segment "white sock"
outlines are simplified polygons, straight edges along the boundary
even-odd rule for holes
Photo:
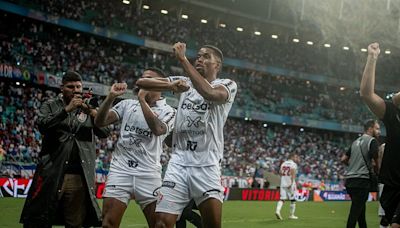
[[[296,207],[296,203],[295,202],[291,202],[290,207],[290,215],[292,215],[293,216],[295,212]]]
[[[281,210],[283,205],[284,201],[280,200],[279,202],[278,200],[276,211],[278,213],[280,213]]]

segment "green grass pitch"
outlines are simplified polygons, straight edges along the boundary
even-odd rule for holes
[[[223,211],[222,226],[230,228],[240,228],[277,227],[290,227],[321,228],[327,227],[336,228],[345,227],[350,204],[350,202],[297,202],[296,215],[300,218],[297,220],[288,220],[289,206],[288,202],[285,203],[282,210],[283,221],[278,221],[274,214],[276,202],[240,201],[226,201],[223,206]],[[5,198],[0,198],[0,226],[5,228],[22,227],[22,225],[18,223],[20,214],[25,199]],[[137,205],[131,202],[124,216],[121,227],[147,227],[144,217]],[[378,202],[367,202],[367,223],[369,227],[379,227],[379,220],[377,214],[378,206]],[[189,225],[187,227],[194,227]],[[100,200],[100,204],[103,202]]]

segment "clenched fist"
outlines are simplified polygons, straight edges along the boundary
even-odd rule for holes
[[[374,57],[372,58],[377,59],[380,53],[379,43],[378,43],[374,42],[376,43],[371,43],[368,47],[368,55]]]
[[[185,52],[186,54],[186,44],[184,43],[178,42],[173,45],[173,50],[175,55],[178,60],[182,61],[186,59]]]
[[[190,88],[184,80],[177,80],[172,82],[172,91],[176,93],[181,93],[186,91]]]
[[[114,97],[114,98],[119,96],[123,94],[127,91],[127,84],[125,83],[114,83],[111,88],[110,91],[110,96]]]

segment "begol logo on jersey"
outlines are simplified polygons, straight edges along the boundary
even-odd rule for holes
[[[152,137],[152,132],[138,127],[131,125],[133,126],[129,126],[127,123],[124,128],[125,131],[128,131],[133,132],[139,135],[143,135],[147,137]]]
[[[183,103],[181,106],[181,108],[185,110],[185,109],[190,110],[198,111],[202,110],[200,111],[205,111],[209,109],[210,108],[208,103],[197,104],[189,103]]]
[[[198,128],[200,124],[201,120],[201,117],[199,116],[193,119],[189,116],[187,116],[187,121],[188,125],[186,126],[190,127],[194,126]]]

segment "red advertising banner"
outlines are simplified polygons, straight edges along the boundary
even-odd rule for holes
[[[226,199],[224,200],[232,200],[253,201],[278,201],[280,198],[280,191],[276,189],[248,189],[234,188],[230,188],[229,191],[224,191],[229,193],[227,194],[226,195]],[[296,196],[296,200],[299,201],[308,201],[310,198],[310,191],[306,190],[297,190]]]
[[[32,181],[31,179],[25,179],[5,178],[0,178],[0,197],[9,197],[22,198],[26,198],[28,192],[31,185]]]

